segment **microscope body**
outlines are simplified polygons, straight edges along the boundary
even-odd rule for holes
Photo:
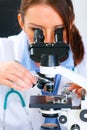
[[[44,89],[45,86],[47,91],[50,93],[53,91],[54,87],[55,80],[54,79],[55,75],[58,74],[62,75],[76,83],[80,86],[87,90],[87,80],[83,77],[65,68],[60,66],[60,62],[61,62],[67,59],[69,54],[69,45],[63,42],[63,29],[61,28],[58,29],[60,30],[56,30],[54,34],[55,34],[55,43],[49,43],[51,44],[45,43],[44,45],[44,37],[42,31],[37,29],[36,30],[34,38],[35,43],[31,44],[29,48],[30,54],[31,59],[35,61],[40,63],[40,71],[41,72],[37,73],[37,80],[38,78],[37,87],[40,89]],[[72,101],[72,97],[73,99],[71,92],[66,89],[60,94],[62,95],[52,95],[50,94],[49,96],[45,95],[46,96],[40,95],[34,96],[34,95],[30,97],[30,102],[29,107],[32,108],[40,108],[42,116],[47,116],[58,117],[60,125],[62,125],[66,127],[66,130],[86,130],[87,128],[87,96],[83,91],[81,99],[80,104],[79,106],[73,106]],[[71,76],[67,76],[69,72]],[[82,82],[79,81],[82,80]]]

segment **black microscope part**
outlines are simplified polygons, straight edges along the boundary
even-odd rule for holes
[[[68,57],[69,50],[69,46],[68,44],[63,42],[63,29],[61,28],[59,28],[55,30],[54,35],[55,35],[54,37],[56,42],[52,43],[44,43],[44,38],[43,31],[39,29],[36,29],[34,35],[34,43],[32,43],[29,47],[30,54],[30,58],[36,62],[41,62],[41,57],[42,59],[43,55],[52,55],[56,57],[57,57],[59,63],[60,62],[66,60]]]

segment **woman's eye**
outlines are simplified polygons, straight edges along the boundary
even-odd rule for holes
[[[33,31],[38,30],[42,30],[40,28],[36,28],[32,27],[31,30]]]
[[[32,26],[31,30],[34,31],[37,29],[33,27]]]

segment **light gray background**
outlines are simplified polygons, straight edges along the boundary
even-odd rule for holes
[[[76,19],[75,17],[75,23],[76,25],[79,29],[82,36],[87,37],[87,0],[72,0],[74,7],[75,15]]]

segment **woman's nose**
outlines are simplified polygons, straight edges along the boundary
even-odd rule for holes
[[[53,43],[54,41],[54,32],[50,30],[46,31],[44,35],[45,37],[44,42],[47,43]]]

